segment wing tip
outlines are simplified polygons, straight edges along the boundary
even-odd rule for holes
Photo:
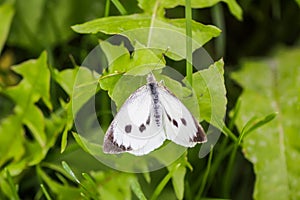
[[[104,139],[103,146],[103,152],[107,154],[118,154],[124,152],[131,151],[132,149],[132,147],[130,146],[127,147],[122,144],[121,145],[117,144],[117,143],[114,139],[113,130],[111,127],[106,134]]]
[[[197,123],[195,123],[197,127],[197,130],[196,135],[192,136],[194,137],[189,139],[191,140],[189,141],[199,143],[203,143],[207,142],[207,137],[202,127],[202,126]]]

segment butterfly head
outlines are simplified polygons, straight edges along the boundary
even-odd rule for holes
[[[150,72],[147,76],[147,83],[156,83],[156,80],[153,74],[151,73]]]

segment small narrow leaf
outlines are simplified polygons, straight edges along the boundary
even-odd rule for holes
[[[43,184],[40,184],[40,186],[42,189],[42,191],[45,196],[47,200],[52,200],[51,197]]]
[[[11,175],[7,169],[5,170],[6,172],[6,177],[8,181],[9,187],[10,185],[11,195],[12,199],[17,200],[19,200],[18,191],[17,192],[17,187],[14,183],[12,179]]]
[[[62,165],[66,172],[72,177],[73,177],[73,178],[76,182],[80,184],[80,181],[79,180],[69,166],[65,161],[62,161]]]
[[[130,182],[132,191],[135,193],[136,197],[140,200],[146,200],[146,198],[137,179],[136,178],[132,178]]]

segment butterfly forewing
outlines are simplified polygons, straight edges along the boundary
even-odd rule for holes
[[[165,136],[163,131],[162,120],[159,125],[155,121],[154,116],[155,110],[154,112],[153,100],[151,97],[151,92],[148,85],[144,85],[133,93],[125,102],[122,106],[109,127],[105,135],[103,147],[104,153],[112,153],[112,154],[125,152],[129,152],[135,155],[141,155],[146,154],[152,151],[157,148],[162,144],[165,139]]]
[[[194,147],[197,143],[201,143],[206,142],[206,136],[201,126],[193,116],[191,113],[179,99],[171,92],[167,88],[163,86],[159,86],[158,90],[160,102],[164,110],[163,115],[163,122],[165,126],[165,131],[168,139],[180,145],[187,147]]]

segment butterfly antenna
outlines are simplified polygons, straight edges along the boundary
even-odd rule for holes
[[[152,71],[156,69],[163,60],[164,57],[168,51],[169,51],[170,47],[166,47],[168,48],[164,51],[166,52],[163,52],[158,62],[153,68],[150,72],[150,74],[154,75],[153,74]]]

